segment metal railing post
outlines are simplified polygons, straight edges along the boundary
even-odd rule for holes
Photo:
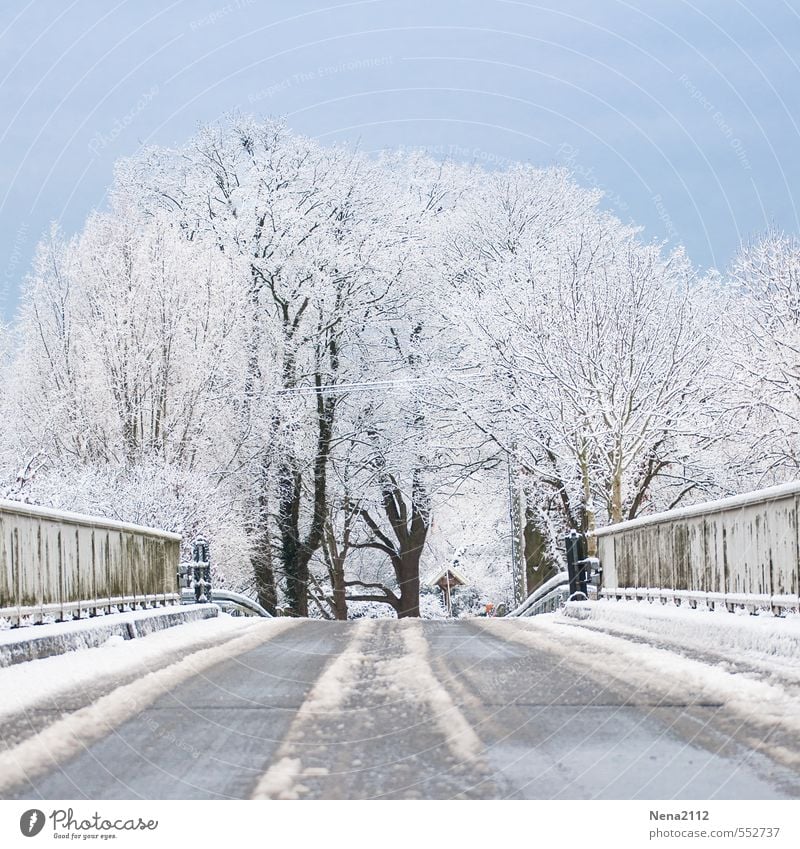
[[[580,593],[587,598],[586,563],[586,537],[573,529],[565,537],[565,543],[569,583],[569,597],[572,598],[575,594]]]
[[[203,535],[196,537],[192,544],[192,555],[193,585],[196,603],[203,603],[210,602],[212,598],[211,589],[211,568],[209,550],[209,543]]]

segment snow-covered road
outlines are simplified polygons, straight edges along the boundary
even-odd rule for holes
[[[792,665],[768,664],[756,675],[757,655],[741,670],[718,654],[703,654],[664,627],[658,640],[626,616],[575,619],[556,614],[525,620],[304,622],[282,620],[199,623],[148,637],[125,659],[123,646],[96,649],[0,671],[0,689],[17,680],[51,679],[39,702],[30,695],[7,700],[3,712],[4,751],[0,755],[0,794],[7,798],[682,798],[686,799],[800,797],[800,695]],[[117,677],[110,674],[109,652],[120,651]],[[731,636],[731,653],[742,646]]]

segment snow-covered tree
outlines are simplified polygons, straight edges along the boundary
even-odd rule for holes
[[[732,449],[739,448],[740,475],[735,484],[753,487],[762,486],[796,477],[800,468],[800,239],[772,230],[743,248],[733,262],[728,277],[730,290],[728,319],[725,325],[727,344],[725,353],[733,367],[729,403],[740,437]]]
[[[520,168],[485,178],[451,237],[452,288],[458,293],[455,314],[475,341],[471,362],[489,372],[485,393],[466,404],[465,412],[523,472],[528,539],[559,533],[565,526],[590,530],[598,524],[631,518],[651,504],[654,481],[671,476],[686,495],[692,487],[676,467],[681,452],[701,450],[706,422],[696,414],[710,395],[704,376],[713,357],[714,343],[707,330],[709,302],[682,252],[665,255],[658,245],[640,243],[636,231],[597,208],[598,196],[578,188],[563,171]],[[554,511],[561,517],[555,525],[547,519]]]
[[[41,243],[14,328],[0,330],[0,472],[4,494],[213,537],[218,580],[256,594],[267,609],[340,618],[382,609],[399,616],[419,615],[421,579],[458,559],[471,584],[469,605],[510,600],[508,490],[521,521],[518,541],[531,586],[560,566],[559,538],[567,527],[587,529],[708,495],[797,474],[798,370],[798,241],[774,233],[742,251],[728,275],[698,276],[683,252],[643,241],[638,230],[602,210],[600,193],[581,188],[564,169],[517,166],[497,172],[432,159],[420,152],[371,156],[343,147],[326,147],[290,132],[279,122],[236,117],[203,129],[178,149],[153,148],[119,163],[107,211],[92,214],[79,234],[66,238],[54,228]],[[434,614],[433,595],[422,606]]]

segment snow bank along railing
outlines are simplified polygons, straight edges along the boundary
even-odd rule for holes
[[[257,616],[265,618],[272,618],[272,615],[253,599],[243,594],[227,590],[215,589],[213,593],[213,603],[220,607],[223,611],[238,615]],[[196,603],[194,589],[182,589],[181,596],[183,605]]]
[[[559,572],[540,586],[516,608],[508,613],[506,617],[514,617],[531,616],[549,612],[559,609],[569,596],[569,577],[567,572]]]
[[[602,571],[601,596],[609,598],[657,599],[695,607],[699,604],[713,608],[721,604],[731,610],[738,607],[751,610],[768,609],[777,614],[800,608],[799,586],[800,540],[800,483],[793,483],[611,525],[594,532]]]
[[[40,622],[45,618],[61,619],[139,607],[150,607],[180,602],[176,581],[181,539],[178,535],[106,519],[59,511],[0,499],[0,617],[16,625],[24,621]]]

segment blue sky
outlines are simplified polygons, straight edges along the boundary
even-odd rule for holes
[[[800,4],[794,0],[703,0],[590,0],[369,0],[327,4],[312,0],[121,0],[3,0],[0,25],[0,315],[11,317],[38,238],[55,219],[67,233],[76,232],[91,209],[103,206],[115,159],[134,153],[144,144],[179,144],[200,125],[233,110],[286,117],[291,128],[323,140],[356,142],[364,149],[423,146],[437,155],[481,161],[489,167],[504,167],[509,161],[569,165],[581,183],[605,190],[607,206],[624,219],[644,225],[647,236],[684,244],[697,265],[724,267],[742,240],[772,225],[800,232],[795,186],[800,185],[800,57]]]

